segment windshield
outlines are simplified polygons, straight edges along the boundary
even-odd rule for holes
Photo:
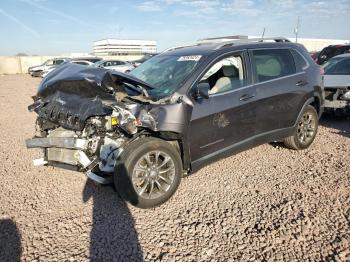
[[[98,61],[92,64],[91,66],[95,67],[99,67],[101,65],[106,61],[102,60],[99,60],[101,61]]]
[[[341,60],[343,59],[341,58],[333,58],[329,60],[323,65],[325,71],[326,71],[332,66]]]
[[[156,56],[148,60],[130,72],[131,75],[147,83],[155,89],[146,90],[150,96],[160,97],[164,97],[168,96],[172,94],[179,88],[182,83],[191,73],[194,69],[201,57],[197,55],[195,56],[180,56],[163,55],[159,56]]]
[[[44,65],[48,66],[53,65],[53,60],[48,60],[42,65]]]
[[[338,59],[333,63],[328,64],[326,68],[325,66],[325,74],[328,75],[350,75],[350,58],[341,58],[343,59]]]

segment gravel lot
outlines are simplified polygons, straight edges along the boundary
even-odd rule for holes
[[[30,260],[49,261],[119,261],[160,260],[164,261],[245,260],[331,260],[350,261],[350,119],[327,117],[322,120],[318,135],[311,149],[299,152],[267,144],[217,162],[182,180],[179,190],[169,202],[153,210],[140,210],[124,203],[110,186],[97,186],[87,180],[84,174],[46,167],[32,167],[32,159],[39,155],[38,151],[25,149],[24,140],[34,134],[35,113],[28,113],[26,108],[30,103],[40,79],[24,75],[0,76],[0,176],[0,261]]]

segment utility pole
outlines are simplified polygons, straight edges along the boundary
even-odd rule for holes
[[[295,35],[295,41],[297,44],[298,40],[299,26],[300,24],[300,16],[298,16],[297,19],[297,23],[294,31]]]
[[[261,38],[263,39],[264,37],[266,28],[264,26],[262,36]]]

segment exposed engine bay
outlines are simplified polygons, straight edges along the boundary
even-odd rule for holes
[[[343,114],[350,114],[350,75],[342,75],[324,74],[324,86],[325,102],[324,106],[326,111],[334,112],[334,113],[342,115]]]
[[[325,108],[328,109],[338,110],[342,110],[347,113],[350,113],[350,88],[346,87],[340,87],[336,88],[325,88]]]
[[[110,175],[114,172],[117,158],[122,153],[124,146],[145,133],[156,132],[164,130],[175,132],[181,132],[184,127],[184,117],[183,110],[188,109],[188,105],[179,98],[175,96],[165,99],[148,97],[146,89],[152,88],[145,83],[128,75],[99,68],[82,68],[81,66],[68,64],[60,67],[43,79],[39,87],[37,96],[33,97],[34,103],[27,108],[37,113],[36,132],[34,138],[26,140],[26,147],[31,148],[42,148],[44,152],[43,158],[34,160],[34,165],[49,165],[79,171],[87,172],[88,177],[102,184],[110,182]]]

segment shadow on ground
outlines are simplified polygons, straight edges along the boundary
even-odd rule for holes
[[[8,262],[6,261],[13,262],[20,261],[21,251],[21,237],[18,229],[15,223],[10,219],[0,219],[0,261],[3,262]]]
[[[143,257],[142,250],[138,239],[138,235],[135,228],[134,220],[126,204],[117,194],[111,186],[99,186],[88,180],[83,191],[83,199],[86,203],[91,197],[93,201],[93,223],[90,236],[90,261],[142,261]]]
[[[330,128],[335,129],[335,131],[331,131],[332,133],[341,135],[350,138],[350,117],[348,116],[338,116],[331,114],[324,114],[321,119],[320,121],[320,125]]]

